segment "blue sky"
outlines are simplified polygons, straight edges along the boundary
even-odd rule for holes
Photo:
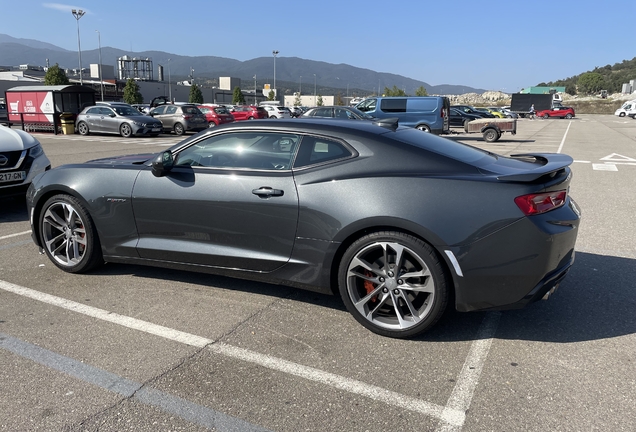
[[[606,64],[613,64],[636,57],[636,41],[633,37],[633,26],[636,15],[636,1],[570,1],[408,0],[381,1],[377,0],[264,1],[240,0],[143,1],[135,0],[86,1],[75,3],[54,3],[28,0],[6,1],[2,2],[2,33],[15,37],[45,41],[69,50],[77,50],[77,25],[70,9],[83,9],[87,14],[79,21],[82,49],[96,49],[98,45],[97,29],[101,36],[101,45],[137,52],[155,50],[190,56],[210,55],[243,60],[272,55],[274,49],[279,51],[278,58],[295,57],[337,64],[343,63],[380,72],[394,73],[436,85],[456,84],[511,93],[538,83],[566,78]],[[161,31],[162,27],[181,30],[182,39]]]

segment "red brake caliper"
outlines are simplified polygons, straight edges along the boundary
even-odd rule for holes
[[[375,288],[375,287],[374,283],[368,280],[365,280],[363,285],[367,293],[367,295],[372,293]],[[373,275],[374,274],[369,271],[365,271],[365,276],[372,277]],[[370,302],[375,302],[377,301],[377,297],[373,297]]]

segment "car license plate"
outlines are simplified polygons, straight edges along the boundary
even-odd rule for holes
[[[18,172],[17,172],[0,173],[0,183],[19,181],[26,179],[26,172],[24,171],[20,171]]]
[[[161,128],[152,128],[152,131],[155,132],[160,132],[161,130]]]

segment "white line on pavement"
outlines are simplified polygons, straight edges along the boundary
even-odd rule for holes
[[[562,139],[559,147],[557,151],[557,153],[561,153],[563,147],[568,133],[570,127],[572,123],[572,121],[570,121],[564,135]]]
[[[82,304],[0,280],[0,289],[29,298],[109,322],[189,345],[202,348],[206,347],[218,354],[257,364],[264,367],[300,377],[404,409],[423,414],[443,421],[453,428],[461,428],[465,419],[465,411],[458,410],[453,407],[441,406],[361,382],[271,356],[251,351],[151,323]],[[466,378],[461,378],[455,388],[462,382],[462,388],[473,388],[467,396],[464,391],[454,399],[452,395],[450,401],[460,406],[469,405],[479,373],[473,374]],[[485,341],[478,340],[473,343],[468,359],[475,357],[475,345]],[[478,359],[483,363],[489,343],[483,355],[483,348],[477,353]],[[462,371],[461,377],[466,374]],[[478,372],[482,371],[480,366]]]
[[[31,232],[31,230],[27,231],[17,233],[4,236],[0,237],[0,240],[2,240],[18,236],[28,234],[32,233]]]

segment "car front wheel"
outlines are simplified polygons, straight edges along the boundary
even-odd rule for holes
[[[447,276],[443,265],[435,252],[430,246],[419,239],[404,233],[387,231],[368,234],[354,242],[344,254],[340,264],[338,279],[340,294],[348,310],[358,322],[373,332],[387,337],[405,338],[414,336],[432,327],[444,313],[448,300]]]
[[[569,113],[564,117],[567,119],[571,119],[573,116]]]
[[[127,123],[123,123],[120,127],[120,135],[125,138],[127,138],[131,136],[132,134],[132,130],[131,126]]]
[[[549,115],[548,114],[544,114],[543,117],[543,119],[548,119],[549,117]]]
[[[45,202],[39,221],[39,225],[42,245],[46,254],[53,263],[62,270],[72,273],[86,272],[103,263],[101,247],[93,222],[87,211],[77,198],[63,193],[52,197]]]

